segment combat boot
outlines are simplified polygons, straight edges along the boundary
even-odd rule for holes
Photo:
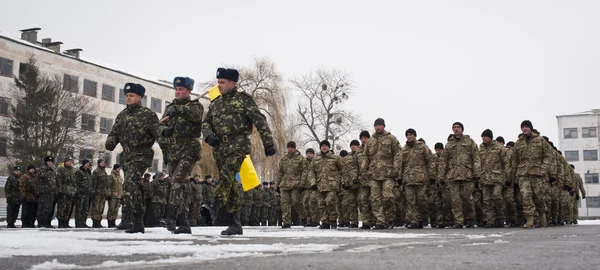
[[[116,227],[115,222],[115,220],[107,220],[108,222],[108,228],[112,228]]]
[[[438,224],[437,225],[437,221],[436,218],[432,218],[429,220],[431,220],[430,222],[431,228],[436,228]]]
[[[542,213],[539,218],[539,225],[542,229],[543,228],[547,227],[547,221],[545,213]]]
[[[181,226],[178,228],[174,231],[173,230],[173,234],[189,234],[193,233],[191,231],[191,227],[187,226]]]
[[[9,223],[7,224],[7,228],[16,228],[15,224],[14,226],[14,221],[13,223]]]
[[[225,230],[221,232],[221,235],[243,235],[243,231],[241,223],[240,213],[239,209],[238,211],[234,213],[230,213],[231,217],[233,221],[231,225]]]
[[[420,225],[421,228],[427,227],[429,224],[429,219],[427,218],[422,218],[422,219],[419,225]]]
[[[525,228],[530,228],[528,229],[534,228],[534,217],[532,216],[527,216],[526,219],[526,224],[522,227]]]
[[[444,224],[440,223],[439,225],[438,223],[436,227],[439,229],[442,229],[446,227]]]
[[[376,225],[372,228],[375,230],[383,230],[388,228],[384,225]]]
[[[283,224],[281,228],[284,229],[292,228],[291,227],[291,225],[289,224]]]
[[[101,225],[101,221],[99,220],[93,220],[93,224],[92,228],[105,228]]]
[[[141,224],[134,224],[131,229],[124,230],[126,231],[124,232],[130,234],[137,233],[145,233],[145,229],[143,225]]]
[[[172,232],[175,234],[191,234],[191,229],[189,220],[186,212],[185,211],[178,216],[178,221],[179,221],[181,225],[174,231]]]
[[[408,229],[421,229],[424,228],[420,225],[416,223],[411,223],[408,227]]]
[[[347,227],[352,228],[358,228],[358,224],[352,223]]]
[[[562,218],[558,218],[557,222],[557,226],[564,226],[564,220]]]
[[[456,223],[451,227],[454,229],[463,229],[463,225],[458,223]]]
[[[329,223],[325,223],[323,222],[319,227],[319,229],[330,229],[330,225]]]
[[[116,227],[117,230],[123,230],[132,229],[133,227],[133,225],[131,221],[132,213],[132,209],[129,207],[124,206],[122,209],[122,218],[120,224],[119,223]]]
[[[332,221],[330,224],[330,228],[333,229],[337,229],[337,225],[336,221]]]
[[[303,218],[302,220],[301,218],[301,224],[299,225],[303,226],[306,226],[307,224],[307,218]]]
[[[504,228],[505,222],[503,218],[499,218],[501,219],[497,219],[496,222],[496,227],[499,228]]]
[[[64,220],[58,220],[58,224],[59,222],[58,227],[59,228],[65,228],[64,224]]]
[[[367,225],[368,224],[363,224],[360,228],[360,229],[364,229],[367,230],[371,229],[371,226]]]

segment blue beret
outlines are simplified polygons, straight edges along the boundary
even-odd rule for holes
[[[186,77],[175,77],[173,83],[173,87],[182,87],[186,88],[190,90],[193,90],[194,86],[194,81],[192,78]]]
[[[216,78],[219,79],[227,79],[232,81],[237,82],[239,78],[239,72],[235,69],[218,68],[216,74]]]
[[[123,90],[124,92],[124,94],[131,93],[135,93],[143,97],[144,97],[146,89],[145,91],[145,89],[142,85],[133,83],[126,83]]]

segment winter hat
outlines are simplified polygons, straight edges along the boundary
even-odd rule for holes
[[[314,156],[315,152],[313,148],[309,148],[306,150],[306,154],[311,153],[312,153]]]
[[[237,82],[239,78],[239,74],[238,70],[234,69],[218,68],[216,74],[216,78],[219,79],[226,79],[232,81]]]
[[[381,118],[377,118],[374,123],[374,126],[381,125],[385,127],[385,120]]]
[[[344,150],[340,151],[340,156],[342,157],[346,157],[348,155],[348,151],[347,150]]]
[[[84,166],[88,163],[90,163],[90,161],[86,159],[85,159],[81,162],[81,166]]]
[[[357,140],[352,140],[350,144],[350,146],[360,146],[360,142]]]
[[[418,136],[417,135],[416,131],[412,128],[410,128],[405,131],[405,136],[408,136],[408,134],[413,134],[414,136]]]
[[[514,147],[515,143],[513,141],[510,141],[505,145],[509,147]]]
[[[114,164],[113,166],[113,170],[115,170],[119,168],[120,168],[122,167],[118,164]]]
[[[460,126],[462,131],[464,131],[464,125],[463,124],[459,122],[456,122],[452,124],[452,128],[453,127],[456,125]]]
[[[491,139],[493,138],[493,132],[489,129],[487,129],[483,131],[481,135],[481,137],[487,137]]]
[[[175,77],[173,82],[173,86],[174,88],[179,87],[183,87],[189,90],[193,90],[194,85],[194,81],[192,78],[186,77]]]
[[[321,141],[319,146],[322,147],[324,145],[329,146],[327,147],[331,148],[331,145],[329,141],[325,140],[324,140],[322,141]]]
[[[368,131],[364,130],[360,132],[359,139],[363,137],[371,138],[370,137],[370,133]]]
[[[531,121],[527,120],[524,120],[521,124],[521,128],[526,127],[528,127],[533,130],[533,126]]]
[[[444,147],[443,143],[439,142],[437,142],[434,147],[435,150],[439,149],[442,150],[444,149]]]
[[[144,87],[142,85],[133,83],[126,83],[123,90],[124,92],[124,94],[130,93],[134,93],[139,95],[142,97],[144,97],[146,91]]]
[[[36,167],[33,165],[28,165],[27,170],[28,172],[30,169],[34,169],[35,171]]]

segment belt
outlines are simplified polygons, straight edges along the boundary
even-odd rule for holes
[[[149,147],[134,147],[122,146],[123,150],[124,153],[139,152],[149,151],[151,150],[151,146]]]
[[[233,140],[238,139],[247,139],[248,137],[248,135],[234,135],[230,134],[228,135],[222,135],[221,138],[220,142],[223,143],[228,143],[231,138]]]
[[[198,141],[198,138],[196,137],[171,137],[173,138],[168,138],[168,142],[171,144],[175,144],[179,143],[188,142]]]

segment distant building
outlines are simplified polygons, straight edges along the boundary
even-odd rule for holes
[[[584,180],[584,186],[587,193],[587,199],[579,201],[579,216],[600,217],[600,183],[599,179],[600,171],[599,151],[600,147],[600,138],[598,135],[598,130],[600,126],[600,108],[585,112],[558,116],[557,115],[559,140],[559,148],[569,163],[575,165],[575,170]]]

